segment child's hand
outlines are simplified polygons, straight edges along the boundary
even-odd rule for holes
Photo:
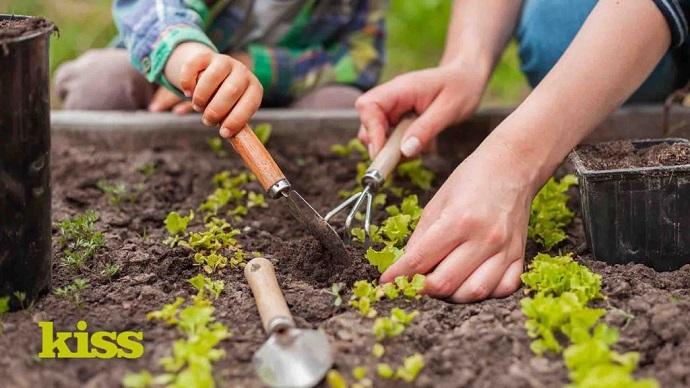
[[[191,97],[194,110],[203,113],[202,120],[206,126],[220,125],[220,135],[227,138],[231,137],[241,130],[260,106],[263,93],[263,89],[259,81],[245,65],[230,56],[216,53],[208,47],[202,44],[193,42],[187,42],[176,47],[166,64],[165,73],[168,80],[182,91],[186,96]]]
[[[154,94],[148,108],[149,112],[158,112],[171,111],[176,114],[182,115],[190,113],[193,111],[191,101],[186,101],[179,97],[175,94],[163,87],[159,87],[157,91]]]

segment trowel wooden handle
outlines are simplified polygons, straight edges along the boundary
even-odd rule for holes
[[[368,170],[378,170],[384,179],[390,175],[401,159],[401,154],[400,147],[404,133],[416,117],[411,115],[408,115],[401,119],[389,137],[383,148],[377,155]]]
[[[232,146],[257,178],[264,189],[268,191],[274,184],[281,180],[285,179],[285,176],[270,154],[249,126],[245,124],[244,128],[229,140]]]
[[[246,264],[244,272],[255,299],[264,329],[270,333],[280,328],[280,325],[286,326],[287,325],[294,326],[294,322],[284,297],[276,279],[274,268],[271,262],[264,258],[259,257],[253,259]]]

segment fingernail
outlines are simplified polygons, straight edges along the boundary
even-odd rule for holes
[[[375,148],[373,144],[374,143],[370,143],[369,145],[368,143],[368,151],[371,158],[373,158],[375,155]]]
[[[191,97],[191,92],[189,90],[185,90],[184,93],[185,96],[187,97]]]
[[[213,125],[209,120],[204,117],[202,117],[202,123],[207,126],[211,126]]]
[[[192,105],[194,106],[192,106],[195,111],[197,112],[201,112],[202,110],[198,105],[194,104]]]
[[[158,104],[151,104],[148,109],[151,112],[158,112],[159,110],[160,109]]]
[[[421,147],[421,143],[418,138],[413,136],[405,140],[401,146],[401,150],[402,154],[406,157],[410,157],[414,156],[419,152]]]
[[[230,135],[230,130],[224,127],[221,127],[219,131],[221,137],[228,138]]]

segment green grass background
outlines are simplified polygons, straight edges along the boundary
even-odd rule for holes
[[[395,75],[407,71],[433,66],[437,63],[442,53],[451,8],[452,0],[390,0],[390,9],[387,16],[388,30],[387,54],[388,62],[384,70],[383,79],[389,79]],[[74,58],[89,48],[105,46],[116,35],[116,30],[112,22],[110,10],[111,0],[0,0],[0,13],[12,13],[44,16],[57,24],[61,33],[51,40],[51,71],[67,60]],[[513,105],[519,102],[529,90],[520,71],[515,45],[511,44],[498,65],[483,100],[483,105]]]

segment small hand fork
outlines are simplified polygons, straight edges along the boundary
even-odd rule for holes
[[[366,200],[366,208],[363,223],[366,234],[365,239],[370,240],[370,231],[372,216],[374,192],[378,191],[388,177],[397,165],[401,158],[400,145],[405,131],[413,121],[414,117],[409,116],[405,116],[397,125],[387,141],[383,148],[373,161],[362,178],[362,182],[365,186],[363,190],[351,196],[328,213],[324,218],[327,222],[332,218],[354,203],[346,218],[345,226],[346,230],[345,243],[351,243],[351,229],[353,220],[362,205]]]

